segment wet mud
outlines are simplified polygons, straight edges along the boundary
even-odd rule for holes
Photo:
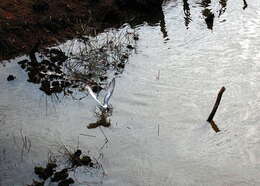
[[[157,1],[153,0],[145,0],[126,1],[118,0],[94,1],[90,0],[82,1],[78,0],[74,1],[64,0],[66,1],[59,1],[41,0],[31,1],[27,0],[22,3],[19,3],[14,0],[8,1],[3,0],[0,4],[0,60],[10,58],[25,53],[29,53],[34,45],[40,40],[41,42],[41,48],[55,44],[83,35],[94,35],[101,32],[106,28],[114,27],[118,27],[127,22],[133,25],[139,24],[145,21],[152,23],[158,22],[162,14],[162,7],[161,9],[162,0]]]

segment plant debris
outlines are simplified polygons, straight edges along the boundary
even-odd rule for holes
[[[67,160],[66,162],[60,161],[59,162],[61,163],[56,163],[59,161],[50,157],[49,163],[47,163],[46,167],[36,166],[34,169],[35,174],[39,176],[39,178],[43,180],[44,181],[39,181],[33,180],[32,184],[27,186],[43,186],[46,180],[49,179],[51,183],[52,182],[58,182],[58,185],[65,186],[67,186],[76,182],[72,179],[74,178],[69,177],[69,173],[81,166],[85,166],[87,167],[96,169],[101,167],[98,163],[98,162],[92,160],[90,156],[83,154],[82,153],[81,149],[78,149],[74,152],[70,152],[64,145],[64,152],[62,152],[62,156]]]

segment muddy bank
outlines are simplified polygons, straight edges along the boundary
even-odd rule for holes
[[[117,27],[126,22],[130,23],[132,25],[138,24],[144,21],[151,23],[157,22],[161,19],[163,15],[161,7],[162,1],[152,0],[109,0],[103,1],[81,0],[72,1],[68,0],[61,1],[41,0],[37,0],[33,1],[27,0],[22,3],[15,0],[2,0],[0,4],[0,60],[7,59],[23,53],[28,53],[39,40],[41,41],[41,47],[47,46],[73,38],[85,34],[95,34],[102,31],[106,28],[111,27]]]

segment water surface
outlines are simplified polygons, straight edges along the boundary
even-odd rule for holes
[[[258,18],[260,13],[260,3],[255,0],[250,1],[247,8],[243,10],[244,2],[230,1],[212,1],[208,4],[193,1],[167,1],[163,7],[165,19],[156,25],[150,26],[146,24],[140,25],[135,29],[139,34],[136,51],[132,54],[124,72],[116,78],[116,87],[111,102],[113,106],[112,124],[111,128],[102,128],[109,142],[102,148],[106,138],[99,129],[86,129],[87,124],[96,121],[95,113],[96,104],[90,96],[79,101],[75,101],[69,97],[62,97],[59,101],[39,91],[38,87],[26,81],[27,75],[15,62],[9,63],[0,67],[0,81],[1,87],[0,98],[0,155],[0,185],[23,185],[31,183],[34,176],[33,167],[38,164],[44,164],[48,158],[48,152],[57,150],[57,146],[64,144],[74,148],[79,144],[80,148],[90,152],[91,156],[97,157],[102,154],[101,162],[105,170],[106,176],[94,175],[97,179],[89,185],[165,185],[260,185],[260,128],[259,124],[260,98],[259,72],[260,68],[260,23]],[[215,133],[206,120],[213,106],[218,90],[223,86],[227,87],[214,120],[222,132]],[[208,29],[203,12],[206,8],[215,15],[212,29]],[[29,152],[22,150],[22,136],[27,136],[31,142],[31,147]],[[5,78],[10,74],[16,74],[17,80],[8,83]],[[83,136],[79,134],[88,134],[96,137]],[[74,185],[86,185],[80,181]]]

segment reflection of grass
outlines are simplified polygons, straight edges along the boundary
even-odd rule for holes
[[[21,149],[21,161],[23,161],[25,153],[29,153],[31,148],[31,141],[29,137],[23,134],[23,130],[21,128],[20,131],[20,138],[18,142],[15,136],[13,136],[13,138],[14,144],[19,148]]]
[[[122,72],[128,60],[129,55],[134,48],[134,42],[137,36],[136,32],[129,32],[127,28],[120,31],[112,30],[94,37],[86,37],[81,35],[78,39],[68,42],[62,46],[64,48],[39,49],[40,42],[37,43],[30,52],[29,58],[18,62],[18,63],[28,74],[28,81],[36,84],[40,84],[40,89],[48,95],[51,95],[63,92],[65,96],[69,95],[77,99],[73,94],[74,90],[83,90],[87,83],[95,92],[99,92],[110,77]]]
[[[134,41],[137,36],[134,31],[131,33],[126,30],[118,31],[113,30],[108,32],[92,38],[83,37],[71,45],[68,50],[69,58],[65,65],[67,71],[67,75],[73,79],[81,80],[84,82],[88,81],[91,79],[97,82],[102,80],[107,79],[107,75],[108,71],[114,71],[114,73],[118,73],[122,72],[128,59],[131,50],[134,49]],[[76,46],[76,52],[75,49],[75,44]]]
[[[64,144],[63,149],[64,151],[63,152],[65,156],[68,159],[69,163],[71,166],[70,168],[72,168],[80,166],[88,166],[93,167],[94,165],[94,163],[93,163],[91,158],[90,157],[86,155],[82,155],[82,151],[79,149],[78,149],[75,151],[74,152],[69,150]]]

